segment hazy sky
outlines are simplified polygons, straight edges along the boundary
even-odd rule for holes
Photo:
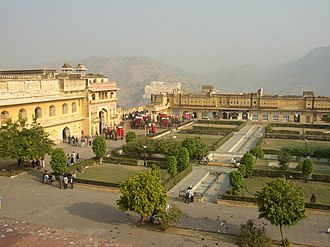
[[[322,46],[330,46],[330,0],[322,0],[191,0],[74,0],[0,0],[0,66],[4,67],[25,65],[56,61],[82,59],[91,56],[109,57],[113,55],[124,56],[139,56],[150,57],[192,72],[204,72],[224,68],[233,68],[248,64],[264,67],[268,67],[301,57],[314,48]]]

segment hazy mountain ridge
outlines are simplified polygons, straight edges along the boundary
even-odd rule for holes
[[[183,91],[200,91],[201,84],[213,84],[220,92],[255,92],[260,88],[264,88],[265,94],[297,94],[301,95],[303,91],[314,91],[316,95],[330,95],[330,47],[323,47],[314,49],[302,57],[295,61],[291,61],[275,67],[264,69],[260,69],[251,65],[247,65],[234,69],[223,69],[203,74],[190,73],[176,67],[168,65],[154,59],[145,57],[126,57],[114,56],[107,58],[95,57],[91,57],[81,60],[73,60],[69,61],[74,68],[80,62],[84,63],[89,70],[86,72],[100,73],[109,77],[110,81],[115,81],[120,89],[118,96],[119,100],[118,105],[122,107],[128,107],[142,105],[150,102],[143,99],[144,87],[151,81],[181,82]],[[63,65],[64,61],[48,64],[41,64],[37,66],[25,66],[31,68],[55,68],[59,69]]]

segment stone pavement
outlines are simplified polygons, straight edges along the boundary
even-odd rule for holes
[[[135,224],[139,218],[134,212],[123,212],[118,209],[116,205],[116,200],[119,199],[119,193],[110,191],[94,190],[90,188],[76,186],[75,189],[60,190],[56,186],[41,184],[38,179],[32,174],[25,174],[18,177],[10,179],[11,178],[0,177],[0,193],[4,198],[0,215],[3,216],[57,229],[74,234],[78,233],[83,234],[92,238],[103,238],[112,243],[130,244],[132,246],[147,247],[158,246],[162,247],[185,246],[218,246],[231,247],[236,246],[235,244],[199,237],[171,234],[165,232],[149,231],[144,228],[136,227]],[[0,235],[0,245],[4,240]],[[88,246],[99,246],[97,245],[85,245]],[[188,217],[194,217],[188,214]],[[66,246],[74,246],[70,244]]]

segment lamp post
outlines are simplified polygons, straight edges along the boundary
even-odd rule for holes
[[[144,166],[147,166],[146,155],[146,150],[147,146],[144,145],[143,147],[144,151]]]
[[[307,147],[307,139],[305,137],[304,142],[304,146],[306,150]]]

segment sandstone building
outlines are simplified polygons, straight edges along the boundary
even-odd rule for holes
[[[26,119],[27,123],[31,123],[35,117],[50,135],[50,137],[57,143],[67,139],[70,134],[79,137],[83,135],[91,136],[101,132],[103,128],[116,124],[117,118],[117,93],[118,89],[115,82],[109,82],[107,77],[97,74],[86,74],[86,67],[80,63],[74,70],[69,63],[65,63],[60,72],[54,69],[16,70],[12,70],[0,71],[0,103],[1,125],[5,124],[6,120],[9,118],[16,120],[20,117]]]
[[[211,85],[203,85],[201,93],[184,93],[180,90],[175,89],[172,93],[164,93],[152,94],[149,108],[153,113],[153,117],[160,112],[165,112],[181,116],[188,112],[193,114],[194,118],[201,119],[232,119],[258,121],[271,122],[306,123],[322,123],[322,116],[330,112],[330,97],[324,96],[315,96],[313,92],[309,91],[305,91],[302,95],[268,95],[263,93],[263,89],[259,89],[256,93],[220,93]]]

